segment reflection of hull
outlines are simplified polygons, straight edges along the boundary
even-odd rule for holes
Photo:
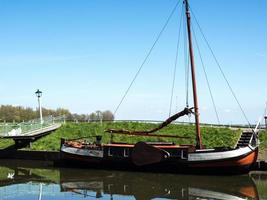
[[[179,173],[213,173],[217,174],[222,173],[247,173],[251,167],[257,160],[258,148],[254,148],[250,146],[224,150],[220,149],[206,149],[199,151],[192,148],[192,146],[164,145],[151,145],[144,143],[137,143],[136,145],[120,144],[111,144],[94,147],[88,147],[86,148],[82,147],[70,146],[63,143],[61,147],[61,159],[67,161],[66,163],[84,167],[101,168],[126,169],[148,171],[164,171]]]
[[[219,199],[223,200],[227,199],[240,200],[244,199],[257,200],[258,196],[257,190],[253,180],[250,176],[246,175],[238,176],[204,176],[182,175],[146,173],[128,172],[113,171],[72,169],[68,168],[64,169],[38,168],[31,168],[22,166],[15,168],[12,166],[7,165],[2,171],[0,166],[1,177],[5,177],[8,173],[15,172],[13,179],[0,180],[0,190],[11,184],[17,184],[33,182],[38,183],[48,183],[44,185],[48,185],[51,183],[56,183],[60,184],[61,191],[68,192],[96,197],[107,196],[117,195],[131,197],[132,199],[133,195],[136,199],[151,199],[155,198],[178,199]],[[257,177],[257,174],[252,175]]]
[[[247,198],[238,197],[230,194],[220,193],[222,192],[217,192],[206,190],[204,190],[196,188],[189,188],[188,193],[189,191],[189,196],[194,197],[197,199],[200,198],[214,199],[227,200],[243,200]]]
[[[83,194],[87,191],[91,194],[95,192],[98,196],[106,194],[118,195],[133,196],[137,199],[150,199],[158,197],[170,199],[197,199],[201,198],[226,200],[227,199],[239,200],[246,199],[258,199],[257,190],[253,181],[249,176],[220,177],[191,176],[181,175],[142,173],[116,172],[109,172],[104,171],[104,176],[102,171],[85,171],[77,176],[75,175],[71,176],[71,170],[67,170],[62,173],[60,179],[62,191],[69,191]]]

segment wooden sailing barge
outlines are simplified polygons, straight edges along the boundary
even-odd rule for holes
[[[98,168],[98,167],[127,169],[151,171],[158,171],[182,173],[244,173],[249,171],[252,165],[256,162],[258,153],[258,144],[257,133],[253,131],[249,134],[243,134],[236,148],[224,148],[206,149],[202,144],[199,121],[199,117],[197,93],[192,38],[190,23],[190,14],[188,0],[184,1],[187,24],[187,28],[189,51],[191,70],[192,84],[194,103],[194,108],[187,107],[182,111],[170,117],[156,128],[151,130],[145,131],[111,130],[106,130],[111,134],[118,134],[165,137],[179,137],[174,135],[158,135],[155,132],[163,128],[175,120],[185,115],[194,114],[195,118],[196,132],[196,145],[180,145],[172,143],[158,142],[139,142],[135,144],[119,143],[111,142],[108,144],[102,144],[100,135],[94,143],[87,143],[82,140],[62,140],[61,145],[61,158],[69,163],[80,164],[84,166]]]
[[[149,171],[157,171],[179,173],[192,173],[196,174],[200,173],[211,174],[218,174],[223,173],[236,174],[248,172],[257,159],[258,147],[251,143],[246,146],[233,149],[215,148],[217,149],[198,149],[192,145],[178,145],[170,143],[157,143],[139,142],[135,144],[112,143],[108,144],[87,144],[77,140],[62,140],[61,151],[61,158],[65,160],[69,164],[73,164],[78,166],[96,168],[104,168]]]

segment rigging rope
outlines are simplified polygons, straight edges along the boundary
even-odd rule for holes
[[[242,107],[240,103],[237,98],[237,97],[228,80],[226,77],[225,73],[223,72],[222,68],[209,43],[198,21],[195,16],[194,12],[193,12],[191,7],[189,6],[191,12],[195,20],[200,31],[203,38],[206,43],[206,44],[211,52],[212,55],[223,77],[226,82],[229,89],[231,93],[239,107],[244,117],[248,124],[250,129],[252,129],[252,127]]]
[[[169,112],[169,116],[170,118],[172,107],[173,96],[175,83],[176,78],[176,74],[177,66],[178,56],[180,41],[181,28],[182,20],[183,12],[181,12],[181,14],[179,26],[178,41],[177,40],[176,55],[174,65],[173,79],[172,83],[171,94],[170,103]]]
[[[193,37],[194,37],[195,43],[197,47],[199,56],[200,58],[202,68],[205,75],[205,77],[208,87],[209,92],[212,102],[213,106],[216,116],[218,124],[220,125],[220,121],[216,106],[214,98],[212,92],[211,88],[207,74],[204,64],[200,49],[197,41],[193,25],[192,27]]]
[[[160,38],[161,36],[168,24],[176,9],[180,2],[180,0],[176,3],[176,4],[171,13],[168,17],[166,22],[165,23],[163,27],[159,33],[157,37],[149,51],[145,57],[145,58],[142,63],[134,77],[126,91],[123,96],[121,100],[116,108],[114,112],[114,116],[116,114],[118,110],[128,93],[133,84],[141,71],[141,70],[149,57],[156,44]]]

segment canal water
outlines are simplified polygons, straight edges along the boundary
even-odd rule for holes
[[[248,175],[236,176],[199,176],[185,175],[165,174],[149,173],[129,172],[81,169],[55,168],[43,165],[37,165],[31,162],[23,163],[14,163],[7,161],[6,162],[0,161],[0,200],[65,200],[114,199],[122,200],[133,199],[143,200],[156,199],[170,199],[193,200],[237,200],[254,199],[267,200],[267,173],[261,172],[253,172]]]

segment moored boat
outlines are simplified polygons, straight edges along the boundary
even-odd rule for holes
[[[188,103],[184,110],[175,114],[155,128],[150,130],[140,131],[118,130],[110,129],[105,132],[112,134],[118,134],[142,136],[153,137],[167,137],[180,138],[176,135],[161,135],[156,132],[167,126],[175,120],[183,116],[193,114],[195,118],[196,136],[196,145],[188,144],[182,145],[166,142],[146,142],[142,141],[134,144],[111,142],[107,144],[102,144],[101,139],[98,135],[95,142],[87,142],[83,139],[65,140],[63,139],[61,143],[61,158],[69,163],[74,163],[74,165],[97,168],[101,167],[106,168],[112,168],[129,169],[147,171],[158,171],[182,173],[211,173],[215,174],[222,173],[245,173],[249,171],[252,165],[256,162],[258,153],[258,141],[256,129],[251,131],[250,133],[244,132],[244,138],[240,139],[240,143],[234,148],[225,148],[225,147],[210,149],[206,149],[202,142],[200,128],[198,103],[196,82],[194,61],[190,15],[188,0],[184,1],[187,29],[189,54],[191,70],[192,86],[194,107],[189,108]]]
[[[109,143],[111,144],[92,144],[84,143],[79,140],[62,140],[61,151],[61,158],[71,164],[81,167],[120,169],[144,171],[155,171],[181,173],[190,173],[199,174],[197,173],[214,174],[227,173],[232,174],[245,173],[249,171],[257,159],[258,147],[251,144],[247,146],[233,149],[222,149],[218,148],[214,149],[197,149],[192,145],[178,145],[171,143],[159,143],[139,142],[135,144]]]

